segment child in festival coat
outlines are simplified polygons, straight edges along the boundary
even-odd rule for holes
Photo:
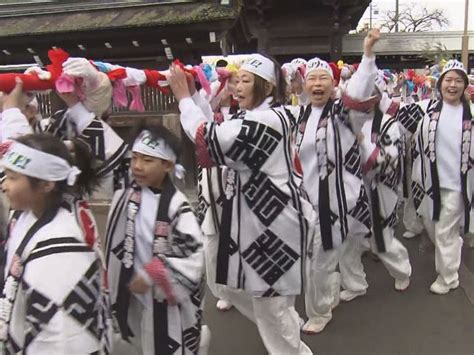
[[[74,183],[80,171],[72,165],[73,160],[64,144],[50,135],[26,135],[15,140],[4,155],[2,162],[6,174],[3,187],[14,211],[10,221],[5,270],[5,285],[0,303],[0,337],[4,341],[6,354],[20,354],[29,353],[40,354],[109,353],[107,326],[109,311],[104,287],[106,282],[99,254],[94,249],[67,204],[62,203],[64,196]]]
[[[179,151],[179,142],[173,134],[161,125],[149,124],[144,121],[138,127],[132,147],[131,172],[134,179],[130,187],[115,193],[109,215],[106,237],[106,257],[109,276],[112,307],[122,338],[132,344],[134,351],[127,354],[197,354],[199,350],[201,322],[204,262],[201,230],[191,207],[185,196],[175,187],[170,176],[176,168]]]

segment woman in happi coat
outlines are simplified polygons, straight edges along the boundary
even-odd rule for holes
[[[474,156],[474,148],[472,144],[472,113],[464,94],[469,79],[463,64],[453,59],[446,64],[438,81],[437,86],[441,100],[427,100],[399,107],[395,101],[385,100],[384,111],[395,115],[403,128],[415,134],[416,145],[413,155],[412,180],[412,191],[417,212],[423,219],[425,227],[435,246],[435,263],[438,276],[429,289],[435,294],[445,294],[459,286],[459,277],[458,272],[461,261],[461,251],[463,242],[460,236],[460,227],[463,223],[465,232],[469,231],[472,194],[472,163]]]
[[[341,256],[340,269],[342,278],[355,289],[360,290],[360,294],[365,293],[367,283],[361,258],[364,251],[371,249],[381,260],[391,276],[395,279],[395,290],[404,291],[408,288],[412,269],[410,263],[407,249],[403,245],[394,235],[394,228],[397,222],[398,191],[402,173],[401,159],[400,155],[402,150],[401,134],[396,120],[388,114],[384,115],[377,105],[374,112],[374,118],[363,125],[361,133],[359,137],[365,186],[369,197],[372,221],[372,235],[371,239],[363,238],[351,238],[346,245]],[[379,71],[376,83],[377,95],[386,95],[383,72]]]
[[[308,334],[314,334],[322,331],[332,318],[331,308],[336,306],[339,301],[340,277],[336,270],[343,241],[350,235],[364,237],[370,233],[370,215],[367,195],[363,185],[358,141],[357,136],[364,122],[372,117],[365,112],[374,107],[375,99],[371,97],[377,70],[373,53],[373,47],[379,37],[379,31],[370,31],[365,41],[364,50],[365,54],[357,71],[349,83],[346,91],[341,99],[333,100],[335,89],[334,75],[329,64],[317,57],[307,62],[304,90],[311,103],[301,108],[297,126],[297,149],[303,172],[303,185],[318,216],[317,222],[312,226],[314,231],[308,246],[309,253],[307,262],[305,302],[308,319],[302,330]],[[348,286],[346,293],[352,291]]]
[[[299,317],[294,307],[295,297],[303,292],[303,263],[309,221],[312,217],[312,207],[302,198],[299,188],[299,177],[293,168],[294,152],[291,137],[291,122],[281,104],[285,102],[285,82],[279,66],[267,57],[255,53],[240,69],[238,74],[237,97],[242,111],[227,121],[217,124],[193,100],[194,86],[188,86],[184,72],[175,67],[171,67],[170,85],[179,103],[182,125],[189,138],[195,142],[199,162],[202,167],[225,166],[225,189],[217,259],[216,282],[228,286],[228,298],[238,310],[256,324],[267,351],[271,354],[312,354],[311,350],[301,341]]]

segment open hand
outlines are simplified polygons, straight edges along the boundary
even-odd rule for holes
[[[373,48],[375,44],[379,41],[380,37],[380,30],[375,28],[369,30],[364,40],[364,54],[369,57],[373,57]]]
[[[23,92],[23,82],[20,77],[16,77],[15,80],[16,84],[13,90],[8,94],[4,94],[2,99],[3,103],[3,110],[5,110],[13,108],[17,108],[23,111],[27,104],[32,100],[33,96],[32,94],[26,93]]]
[[[190,91],[188,85],[188,80],[184,71],[179,67],[174,64],[172,64],[170,68],[170,73],[168,77],[168,82],[173,93],[178,102],[183,99],[191,96]]]

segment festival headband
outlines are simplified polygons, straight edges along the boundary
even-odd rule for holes
[[[172,161],[175,165],[174,175],[179,179],[184,179],[185,170],[183,166],[179,164],[176,164],[177,159],[176,155],[169,145],[162,139],[153,137],[150,131],[146,130],[143,130],[135,141],[132,148],[132,152],[138,153],[149,156],[169,161]]]
[[[466,70],[462,62],[459,62],[459,61],[455,59],[451,59],[444,65],[440,78],[444,77],[444,75],[448,72],[453,70],[457,70],[463,74],[464,79],[467,84],[468,87],[469,83],[469,78]],[[439,85],[441,85],[441,80],[438,81]]]
[[[334,80],[334,74],[332,69],[328,62],[327,62],[317,57],[312,59],[307,62],[306,71],[306,77],[308,77],[309,73],[316,70],[322,70],[326,71]]]
[[[4,169],[8,169],[24,175],[42,180],[56,182],[66,180],[69,187],[75,184],[77,177],[81,172],[76,166],[72,166],[64,159],[54,155],[40,151],[18,142],[14,141],[3,156],[1,164]]]
[[[247,71],[256,75],[264,79],[272,84],[276,86],[275,67],[273,61],[260,54],[255,54],[242,65],[240,69]]]

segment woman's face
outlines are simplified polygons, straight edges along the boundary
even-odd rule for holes
[[[449,104],[454,105],[459,104],[461,100],[461,97],[464,93],[465,87],[465,83],[462,76],[457,72],[455,70],[451,70],[445,74],[442,80],[441,85],[441,92],[443,100]]]
[[[321,107],[325,105],[332,96],[334,92],[335,85],[334,81],[330,75],[327,71],[321,69],[317,69],[310,72],[307,77],[305,84],[305,89],[308,94],[310,99],[313,106],[317,107]]]
[[[237,75],[236,94],[236,98],[238,102],[241,109],[248,110],[253,108],[252,106],[254,101],[253,98],[253,90],[254,86],[255,78],[254,74],[244,70],[240,70]]]

